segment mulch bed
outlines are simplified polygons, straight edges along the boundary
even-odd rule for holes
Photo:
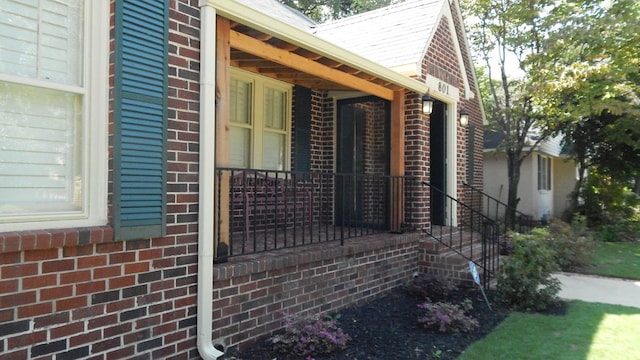
[[[366,304],[344,310],[337,314],[339,326],[351,337],[346,350],[328,355],[315,355],[306,359],[325,360],[378,360],[401,359],[405,360],[416,359],[455,359],[472,343],[486,336],[509,314],[509,309],[494,302],[492,292],[486,293],[493,310],[489,310],[480,290],[476,288],[459,289],[451,296],[456,304],[467,298],[473,302],[473,310],[467,313],[479,321],[480,328],[470,333],[445,334],[427,330],[418,324],[417,319],[420,313],[417,304],[423,301],[402,288],[394,291],[388,295]],[[272,352],[269,342],[264,341],[241,353],[229,353],[224,358],[229,360],[291,360],[300,358]],[[430,299],[435,302],[441,299]]]

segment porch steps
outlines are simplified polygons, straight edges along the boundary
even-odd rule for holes
[[[424,266],[422,270],[424,273],[437,275],[452,279],[466,285],[473,285],[473,279],[470,273],[469,266],[469,258],[480,264],[482,257],[482,244],[480,234],[457,230],[457,231],[445,234],[438,240],[433,237],[429,236],[423,239],[421,243],[423,254],[421,261]],[[482,277],[482,268],[478,267],[478,271]]]

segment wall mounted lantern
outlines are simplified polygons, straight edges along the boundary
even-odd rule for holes
[[[428,93],[422,96],[422,110],[424,114],[430,114],[432,113],[434,100],[430,97]]]
[[[463,108],[460,111],[459,118],[459,122],[461,126],[465,127],[468,125],[469,121],[469,114],[467,110]]]

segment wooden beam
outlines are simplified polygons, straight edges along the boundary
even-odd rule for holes
[[[234,48],[263,58],[313,75],[326,80],[374,95],[387,100],[393,100],[393,90],[384,87],[326,66],[304,57],[278,48],[233,30],[230,31],[230,45]]]
[[[402,224],[404,221],[404,185],[401,177],[405,175],[405,126],[404,122],[405,112],[405,99],[406,95],[404,90],[399,90],[394,92],[394,96],[391,103],[390,118],[391,122],[390,131],[390,144],[391,148],[390,165],[390,174],[392,178],[392,183],[390,197],[391,208],[390,221],[392,231],[401,231]]]
[[[216,167],[227,167],[229,163],[230,109],[230,42],[229,38],[230,30],[230,24],[229,20],[217,16],[216,61],[216,122],[215,157]],[[229,200],[230,174],[222,174],[216,183],[219,188],[216,190],[215,194],[222,194],[218,200],[218,205],[214,210],[215,214],[214,219],[221,219],[217,225],[219,226],[220,242],[217,249],[213,249],[216,253],[215,257],[224,257],[228,255],[229,245]]]

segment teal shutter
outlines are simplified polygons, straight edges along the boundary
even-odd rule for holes
[[[116,0],[116,10],[115,38],[116,43],[115,56],[114,128],[113,147],[113,185],[112,212],[115,238],[121,240],[161,236],[165,234],[166,220],[166,161],[168,49],[168,0]]]

